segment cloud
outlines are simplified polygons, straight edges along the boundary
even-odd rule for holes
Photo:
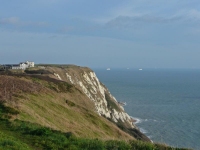
[[[44,22],[40,22],[26,21],[22,21],[17,17],[11,17],[7,18],[4,18],[0,19],[0,24],[8,25],[19,26],[31,26],[40,27],[44,27],[48,26],[48,23]]]
[[[198,10],[192,9],[194,10],[191,10],[188,12],[186,14],[188,18],[189,19],[197,21],[200,21],[200,12]]]
[[[193,28],[190,27],[187,31],[187,35],[198,36],[200,36],[200,29],[197,25],[197,27],[191,27]]]
[[[139,24],[140,25],[142,23],[149,23],[153,24],[152,23],[156,24],[160,23],[164,24],[165,23],[171,23],[182,20],[182,16],[177,16],[168,18],[162,17],[153,16],[147,15],[143,15],[139,16],[132,16],[134,17],[126,16],[119,16],[111,20],[104,25],[107,27],[115,27],[120,28],[127,27],[125,28],[129,27],[133,27]]]
[[[66,26],[58,30],[59,32],[63,33],[67,33],[75,30],[75,27],[71,26]]]
[[[19,24],[19,18],[15,17],[9,17],[11,18],[6,18],[0,19],[0,24],[10,24],[15,25]]]
[[[105,24],[106,27],[115,27],[119,28],[128,27],[132,27],[138,24],[144,23],[147,24],[166,24],[180,22],[185,23],[200,22],[200,12],[196,10],[189,10],[185,11],[181,11],[172,15],[167,15],[169,16],[163,15],[164,16],[157,14],[138,14],[140,13],[130,15],[128,16],[123,16],[121,15],[114,18],[110,20],[106,23]]]
[[[21,25],[24,26],[30,26],[41,27],[45,27],[49,25],[47,22],[34,22],[31,21],[27,22],[22,22]]]

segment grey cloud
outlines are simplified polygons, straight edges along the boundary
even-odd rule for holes
[[[119,27],[117,28],[124,27],[132,27],[142,23],[157,24],[163,24],[179,22],[189,22],[187,23],[194,22],[200,22],[200,12],[196,10],[189,10],[191,11],[186,11],[179,13],[176,14],[172,16],[166,17],[162,16],[148,15],[144,15],[126,16],[119,16],[109,21],[105,24],[107,28],[108,27]]]
[[[138,23],[143,23],[141,22],[146,23],[170,23],[175,22],[181,20],[183,20],[183,17],[182,16],[170,17],[172,18],[157,17],[146,15],[142,15],[144,16],[136,16],[132,17],[126,16],[120,16],[106,23],[106,26],[110,27],[117,26],[122,26],[129,27],[133,26]]]
[[[194,9],[186,13],[186,17],[191,20],[199,21],[200,19],[200,12]]]
[[[15,25],[19,23],[19,18],[15,17],[11,17],[9,18],[4,18],[0,19],[0,24],[11,24]]]
[[[67,33],[75,30],[75,27],[73,26],[66,26],[58,30],[59,32],[63,33]]]
[[[50,35],[49,38],[52,39],[59,37],[56,35]]]
[[[4,18],[0,19],[0,24],[8,25],[19,26],[30,26],[43,27],[48,26],[48,23],[44,22],[38,22],[26,21],[22,21],[17,17],[11,17],[9,18]]]
[[[45,22],[25,22],[23,23],[22,24],[22,25],[27,26],[31,26],[44,27],[49,26],[49,24]]]

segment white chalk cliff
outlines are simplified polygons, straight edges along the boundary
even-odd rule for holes
[[[65,69],[65,75],[62,75],[62,76],[55,72],[54,75],[60,80],[64,78],[70,83],[74,85],[78,88],[85,94],[86,94],[89,99],[94,102],[96,112],[101,116],[103,116],[111,120],[116,123],[120,121],[121,122],[128,124],[128,125],[133,128],[137,128],[133,125],[131,117],[124,111],[124,109],[111,94],[107,88],[100,82],[95,73],[91,70],[87,68],[88,69],[81,69],[81,72],[75,72],[69,69],[70,70]]]

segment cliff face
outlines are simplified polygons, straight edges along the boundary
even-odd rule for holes
[[[55,78],[59,80],[65,81],[72,84],[79,89],[94,103],[96,112],[101,116],[103,116],[111,120],[116,123],[121,122],[125,124],[129,127],[132,128],[137,128],[133,125],[131,117],[124,111],[124,109],[121,104],[119,104],[117,100],[113,97],[107,88],[100,82],[95,73],[95,72],[88,68],[73,66],[69,66],[66,68],[61,68],[47,67],[46,69],[52,72]]]
[[[104,116],[109,119],[117,123],[117,122],[121,121],[126,124],[133,128],[135,127],[132,123],[130,116],[124,111],[124,109],[111,94],[107,88],[100,82],[96,75],[93,71],[89,69],[85,70],[83,69],[81,73],[82,74],[77,74],[73,73],[69,70],[66,71],[67,81],[73,84],[77,87],[81,89],[87,96],[90,100],[94,102],[96,111],[100,116]]]
[[[77,88],[81,90],[94,104],[95,106],[95,110],[99,115],[104,117],[113,122],[120,128],[126,132],[130,134],[136,138],[142,140],[149,141],[149,140],[145,135],[141,133],[138,129],[133,123],[131,117],[125,112],[123,107],[118,102],[115,98],[109,91],[106,87],[106,86],[101,83],[95,73],[95,72],[90,69],[85,67],[72,66],[69,66],[65,67],[56,68],[52,67],[47,67],[46,69],[53,73],[54,77],[58,79],[59,80],[65,81],[72,84]]]

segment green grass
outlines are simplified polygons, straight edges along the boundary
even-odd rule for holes
[[[12,136],[8,136],[7,134],[3,133],[0,131],[0,149],[3,150],[30,150],[29,146],[25,143],[22,142],[18,139]]]
[[[97,139],[78,138],[74,136],[71,132],[62,132],[54,130],[50,128],[44,127],[40,125],[19,120],[11,121],[2,118],[2,114],[11,113],[15,113],[15,111],[5,108],[1,103],[0,115],[1,113],[0,120],[0,149],[5,150],[34,150],[32,149],[39,150],[78,150],[82,149],[83,150],[182,150],[178,148],[173,148],[162,145],[155,144],[138,141],[123,141],[111,140],[105,141]]]
[[[76,137],[73,133],[69,132],[63,132],[59,131],[34,123],[29,123],[31,122],[17,120],[11,121],[4,116],[7,115],[15,115],[19,113],[18,111],[12,108],[8,107],[1,103],[0,106],[0,150],[66,150],[123,150],[185,150],[180,148],[173,148],[165,145],[159,144],[155,144],[146,142],[138,141],[131,141],[109,140],[106,141],[95,138],[97,139],[80,138]],[[89,120],[91,120],[91,123],[100,126],[109,132],[109,128],[94,115],[89,113],[84,116]],[[67,104],[75,107],[74,103],[68,100],[67,99]]]

